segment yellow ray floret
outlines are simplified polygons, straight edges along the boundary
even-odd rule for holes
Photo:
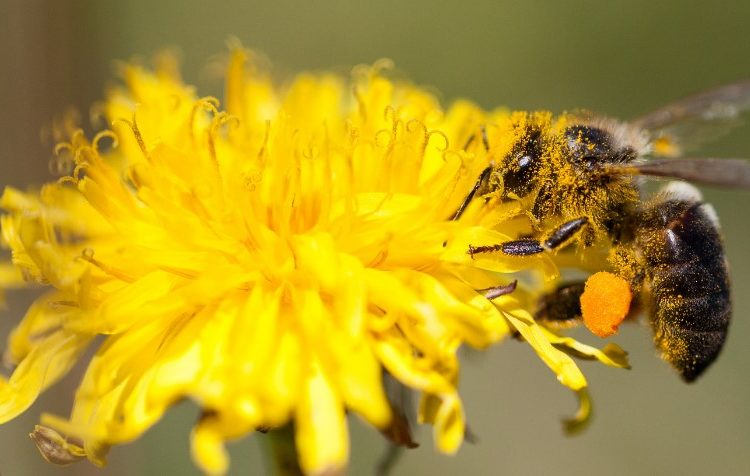
[[[114,128],[89,140],[78,132],[58,148],[72,166],[68,176],[34,194],[7,188],[1,199],[3,244],[11,250],[14,267],[0,266],[0,286],[15,287],[22,276],[51,288],[31,308],[11,336],[5,358],[16,370],[0,383],[0,421],[7,421],[27,409],[39,394],[65,374],[96,336],[104,336],[81,381],[70,418],[43,415],[45,453],[82,456],[102,465],[110,446],[138,438],[173,404],[188,397],[204,410],[192,436],[194,459],[206,473],[225,474],[229,463],[223,444],[260,428],[278,428],[294,420],[300,463],[305,473],[320,474],[344,468],[348,459],[347,412],[355,413],[376,428],[387,429],[394,415],[382,384],[384,372],[421,394],[420,421],[434,425],[435,444],[442,452],[455,453],[464,438],[465,412],[458,394],[459,364],[456,351],[464,344],[483,349],[516,330],[566,385],[585,397],[586,382],[567,351],[621,367],[627,365],[619,348],[600,351],[560,337],[541,326],[510,296],[489,302],[478,289],[510,283],[515,272],[530,269],[549,279],[557,274],[550,258],[469,257],[468,246],[510,240],[516,231],[503,229],[504,221],[520,213],[517,206],[471,207],[459,222],[449,219],[489,160],[484,153],[467,153],[462,147],[484,122],[508,120],[504,112],[489,114],[464,101],[443,112],[433,95],[409,84],[386,79],[381,65],[356,69],[350,82],[328,75],[303,75],[281,88],[240,49],[230,56],[225,111],[214,97],[199,97],[167,67],[152,73],[134,64],[123,68],[124,85],[110,90],[103,109]]]

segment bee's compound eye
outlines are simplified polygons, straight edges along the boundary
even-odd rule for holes
[[[610,153],[612,148],[612,143],[610,134],[604,130],[596,127],[581,125],[575,125],[565,129],[565,137],[568,146],[574,158],[580,160],[587,162],[596,162],[598,157],[602,157]]]
[[[523,170],[531,166],[532,163],[534,159],[529,155],[525,155],[519,158],[518,159],[517,165],[519,169],[519,170]]]
[[[518,143],[506,158],[503,176],[503,181],[506,194],[510,193],[520,196],[525,196],[532,190],[536,182],[536,176],[541,154],[541,143],[540,134],[536,130],[526,137],[526,139]]]

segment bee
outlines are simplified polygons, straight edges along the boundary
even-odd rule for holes
[[[512,137],[501,152],[491,146],[486,125],[481,130],[481,138],[490,162],[451,218],[457,221],[473,200],[484,199],[486,205],[498,201],[518,200],[531,224],[531,232],[514,240],[491,245],[469,246],[467,253],[472,255],[497,252],[518,257],[562,250],[574,242],[584,249],[605,241],[611,270],[626,280],[641,306],[647,311],[656,347],[687,383],[695,381],[718,356],[726,339],[732,311],[729,275],[719,223],[712,205],[704,202],[698,189],[684,181],[673,181],[648,198],[642,177],[664,177],[711,185],[750,188],[750,165],[743,159],[684,158],[684,153],[700,135],[695,132],[735,123],[739,113],[750,108],[750,80],[688,97],[627,123],[586,114],[564,114],[554,119],[549,113],[513,113],[505,137]],[[580,297],[584,289],[584,282],[566,282],[541,299],[536,318],[549,323],[571,323],[581,318]],[[475,146],[477,133],[469,138],[466,147]]]

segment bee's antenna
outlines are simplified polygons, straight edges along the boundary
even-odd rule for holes
[[[485,149],[485,151],[489,152],[490,148],[486,125],[482,123],[481,128],[481,133],[483,145]]]

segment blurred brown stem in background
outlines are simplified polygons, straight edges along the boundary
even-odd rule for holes
[[[101,58],[98,51],[99,43],[83,36],[83,31],[90,31],[95,24],[91,14],[86,14],[89,0],[76,2],[33,0],[2,0],[0,10],[0,80],[3,102],[0,108],[0,128],[3,132],[0,144],[0,177],[4,185],[10,184],[22,186],[50,179],[47,165],[54,144],[40,141],[40,132],[70,107],[77,109],[83,117],[87,116],[88,108],[101,94],[103,80],[111,60]]]
[[[0,128],[2,135],[0,142],[0,183],[25,189],[31,184],[39,184],[52,180],[48,167],[54,145],[51,136],[42,132],[51,128],[53,119],[71,108],[78,110],[82,117],[87,117],[88,108],[101,94],[103,84],[111,59],[99,56],[100,43],[85,36],[84,32],[99,31],[89,8],[91,1],[0,0]],[[36,407],[62,415],[69,414],[73,397],[83,370],[79,368],[57,385],[51,393],[42,397]],[[13,425],[26,425],[28,419],[37,419],[39,411],[32,411],[28,418],[22,418],[3,427],[0,445],[29,445],[27,450],[18,452],[19,458],[31,452],[34,445],[26,436],[33,428],[33,424],[14,434]],[[0,321],[0,335],[4,341],[12,325],[17,323],[31,293],[16,293],[8,296],[8,308]],[[60,474],[101,475],[101,470],[82,460]],[[29,461],[29,469],[45,463],[39,455],[34,455],[39,461]],[[109,474],[122,474],[115,470]]]
[[[267,449],[270,469],[273,476],[303,476],[303,472],[299,466],[295,444],[293,423],[280,428],[271,430],[264,436],[267,441]]]

